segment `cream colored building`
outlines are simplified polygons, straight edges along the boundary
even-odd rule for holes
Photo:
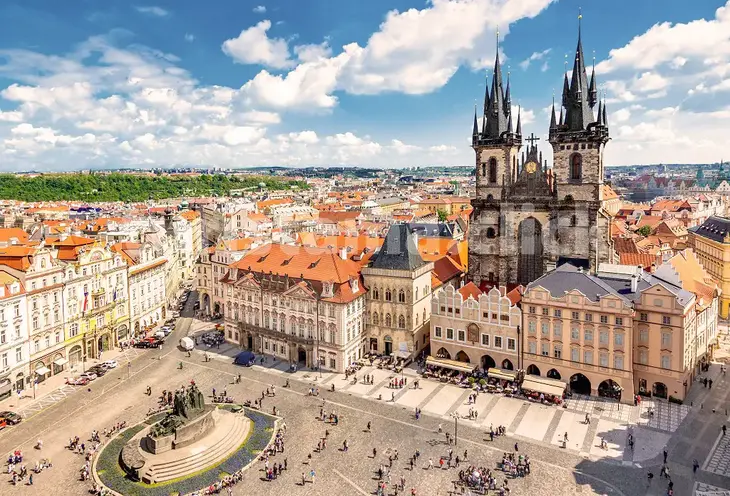
[[[232,263],[221,279],[225,294],[224,307],[225,339],[258,354],[270,355],[300,367],[321,368],[342,373],[349,364],[361,358],[365,351],[365,292],[357,263],[340,257],[333,250],[276,244],[268,244],[252,251],[236,262]]]
[[[0,264],[3,270],[18,278],[26,289],[28,309],[27,320],[29,331],[29,349],[25,351],[30,355],[31,380],[43,381],[48,377],[62,372],[66,367],[67,359],[64,347],[64,319],[63,298],[64,276],[62,265],[58,259],[58,251],[49,247],[10,246],[0,250]]]
[[[450,284],[435,293],[431,300],[431,356],[468,363],[482,368],[485,372],[490,368],[499,368],[509,370],[521,369],[520,349],[521,345],[519,333],[522,322],[522,313],[519,307],[504,294],[504,289],[493,288],[487,292],[480,291],[472,282],[457,290]]]
[[[418,251],[414,237],[406,224],[394,224],[390,228],[382,246],[373,256],[373,260],[362,272],[368,291],[367,308],[368,312],[367,331],[369,339],[368,350],[388,356],[392,354],[404,358],[410,357],[415,358],[428,345],[433,263],[424,261]]]
[[[696,254],[704,268],[720,287],[721,292],[719,306],[719,314],[724,319],[730,318],[730,219],[722,217],[713,216],[700,225],[689,229],[688,245]]]

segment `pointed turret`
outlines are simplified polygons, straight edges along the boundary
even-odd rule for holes
[[[507,114],[511,114],[511,101],[510,80],[510,74],[508,71],[507,81],[507,85],[506,89],[504,106],[504,110]]]
[[[590,80],[588,96],[589,100],[589,104],[592,109],[595,105],[597,100],[596,77],[595,79],[595,57],[593,63],[592,72]]]
[[[587,126],[594,121],[591,102],[591,90],[587,76],[583,53],[580,25],[580,15],[579,18],[579,26],[578,39],[570,85],[566,97],[564,84],[564,106],[566,110],[565,119],[565,124],[569,131],[579,131],[587,129]],[[592,82],[595,84],[595,77]],[[565,80],[567,83],[567,74]]]
[[[598,126],[602,126],[603,124],[602,111],[603,102],[599,100],[598,104],[597,121]]]
[[[558,125],[562,127],[564,125],[564,121],[563,108],[561,107],[559,116]]]
[[[512,117],[511,112],[508,116],[507,133],[509,134],[513,134],[513,130]]]
[[[521,122],[521,107],[518,107],[518,115],[517,122],[516,133],[519,137],[520,136],[522,135]]]
[[[556,126],[555,113],[555,98],[553,95],[553,100],[551,109],[550,114],[551,112],[550,126],[549,128],[551,132],[552,131],[556,129],[557,125]]]
[[[608,127],[607,112],[606,108],[607,106],[605,100],[605,96],[604,99],[602,111],[602,120],[603,126]]]
[[[497,45],[497,50],[491,84],[490,90],[488,96],[485,100],[484,124],[481,133],[481,138],[489,140],[502,139],[505,132],[508,132],[508,123],[510,114],[508,102],[509,92],[506,96],[504,91],[501,67],[499,56],[499,48]]]
[[[475,105],[474,113],[473,126],[473,138],[474,140],[478,139],[479,132],[477,120],[477,112],[476,103]]]

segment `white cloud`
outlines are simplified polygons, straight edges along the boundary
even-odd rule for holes
[[[278,124],[281,122],[281,118],[277,113],[252,110],[247,112],[243,113],[241,117],[243,121],[248,122],[262,124],[267,125]]]
[[[189,42],[193,42],[195,40],[195,36],[194,35],[190,33],[186,33],[184,36],[185,41]]]
[[[286,40],[279,38],[269,38],[267,33],[271,26],[271,21],[264,20],[255,25],[242,31],[238,37],[226,40],[222,45],[223,52],[239,63],[246,64],[259,64],[278,69],[290,67],[294,64],[290,59],[289,47]]]
[[[158,6],[138,6],[134,8],[141,13],[158,17],[165,17],[169,15],[169,11]]]
[[[627,108],[623,108],[611,113],[611,123],[616,123],[616,124],[627,121],[630,118],[631,114],[630,110]]]
[[[647,71],[643,73],[633,81],[632,87],[634,90],[640,93],[654,92],[663,90],[669,86],[670,82],[667,78],[663,77],[659,74]]]
[[[266,13],[267,10],[265,6],[263,5],[258,5],[252,9],[253,12],[258,14],[262,14]]]
[[[327,58],[331,56],[332,52],[331,48],[326,41],[320,44],[299,45],[294,47],[294,52],[299,60],[302,62],[312,62]]]
[[[526,59],[519,63],[520,67],[524,70],[528,69],[531,63],[535,61],[539,61],[544,59],[551,51],[551,48],[549,48],[539,52],[534,52]],[[545,61],[542,66],[541,70],[544,72],[547,68],[547,61]]]

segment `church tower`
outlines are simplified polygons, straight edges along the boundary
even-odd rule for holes
[[[578,40],[570,83],[566,72],[564,79],[562,98],[562,106],[559,120],[555,122],[555,110],[553,105],[549,134],[549,141],[553,149],[553,171],[557,189],[558,199],[564,201],[601,201],[604,171],[603,156],[604,148],[609,139],[608,127],[605,104],[600,102],[596,118],[593,110],[598,100],[594,67],[589,81],[586,71],[579,24]]]
[[[604,170],[603,155],[605,146],[609,139],[606,103],[599,102],[594,65],[589,79],[587,74],[583,51],[579,16],[578,39],[571,78],[564,76],[560,117],[556,122],[554,104],[552,111],[549,133],[549,141],[553,150],[553,177],[556,202],[555,206],[557,225],[553,226],[556,246],[557,265],[567,262],[589,269],[596,270],[599,263],[612,260],[612,241],[609,234],[610,218],[602,206]],[[598,105],[596,116],[593,110]]]
[[[508,185],[514,176],[520,146],[522,142],[520,118],[518,114],[516,126],[513,122],[511,107],[511,96],[509,74],[507,81],[506,90],[503,86],[503,80],[501,66],[499,58],[499,46],[497,52],[490,88],[488,80],[485,94],[481,129],[479,129],[476,108],[475,111],[472,136],[472,147],[476,153],[476,196],[480,199],[497,199],[501,198],[503,187]]]

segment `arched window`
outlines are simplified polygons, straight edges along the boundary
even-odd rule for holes
[[[379,323],[379,316],[377,312],[374,312],[372,316],[372,321],[373,325],[378,325]]]
[[[497,183],[497,160],[494,158],[490,158],[489,163],[489,177],[488,179],[489,183]]]
[[[387,327],[391,327],[392,325],[392,319],[390,314],[386,314],[385,319],[385,326]]]
[[[401,328],[405,328],[406,324],[406,320],[404,315],[400,315],[398,319],[398,327]]]
[[[398,302],[401,303],[405,303],[406,299],[405,294],[405,292],[401,289],[398,294]]]
[[[390,289],[386,289],[385,292],[385,301],[392,301],[392,295]]]
[[[576,153],[571,156],[570,163],[570,180],[580,180],[582,177],[582,158],[580,154]]]
[[[378,300],[379,298],[379,292],[378,288],[374,288],[372,292],[372,297],[374,300]]]

